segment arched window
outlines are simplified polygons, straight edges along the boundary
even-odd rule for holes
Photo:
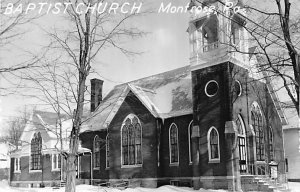
[[[211,127],[208,132],[208,136],[207,134],[208,140],[208,147],[209,161],[218,161],[220,160],[220,156],[219,139],[219,134],[216,128],[215,127]]]
[[[238,115],[238,117],[236,121],[237,128],[239,136],[245,136],[246,135],[245,128],[242,116],[240,115]]]
[[[93,149],[94,157],[94,168],[99,168],[100,166],[100,139],[98,135],[97,134],[94,138],[94,151]]]
[[[271,126],[269,128],[269,144],[270,158],[271,161],[274,160],[274,139],[273,130]]]
[[[178,129],[176,125],[177,124],[172,123],[169,129],[169,144],[170,160],[170,164],[179,163],[179,157],[178,140]]]
[[[247,171],[247,156],[246,139],[246,134],[244,122],[242,116],[239,114],[237,119],[236,120],[237,129],[238,133],[238,142],[239,156],[239,160],[240,172],[242,173],[246,173]]]
[[[188,134],[189,148],[189,163],[192,163],[193,158],[192,154],[193,156],[192,149],[192,139],[191,137],[192,135],[193,121],[191,121],[188,128]]]
[[[41,168],[42,154],[41,156],[42,144],[42,138],[40,132],[36,133],[35,133],[31,141],[31,170],[40,170]]]
[[[109,159],[110,155],[109,152],[110,154],[109,147],[109,137],[107,134],[106,141],[106,168],[109,168]]]
[[[131,114],[127,116],[123,122],[121,130],[122,151],[122,165],[137,165],[142,164],[142,153],[141,149],[142,143],[142,131],[141,124],[139,120],[135,115]]]
[[[265,152],[264,145],[264,139],[263,122],[262,115],[259,107],[257,103],[254,103],[252,107],[251,116],[252,125],[254,129],[255,134],[256,148],[256,159],[259,161],[263,161],[265,158],[264,150]]]

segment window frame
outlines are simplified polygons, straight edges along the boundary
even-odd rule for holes
[[[59,153],[53,153],[55,154],[51,154],[51,161],[52,171],[60,171],[61,169],[61,157]],[[54,160],[55,158],[55,162]]]
[[[211,97],[209,98],[216,96],[218,94],[220,86],[219,88],[219,86],[218,82],[215,80],[211,80],[207,82],[204,89],[206,96]],[[211,95],[207,93],[207,88],[210,83],[216,83],[217,87],[217,89],[216,93],[215,93]]]
[[[245,157],[245,164],[240,164],[240,168],[241,174],[243,171],[243,173],[247,172],[248,157],[247,144],[247,140],[246,127],[244,121],[244,120],[241,114],[238,114],[236,121],[235,120],[238,129],[238,142],[239,156],[239,160],[244,160]],[[244,149],[244,151],[240,151],[240,149]],[[245,142],[241,144],[241,141]],[[242,152],[246,152],[243,154],[242,153]],[[240,155],[245,155],[244,156],[244,157],[242,156]],[[239,120],[239,124],[237,123]],[[240,124],[240,129],[238,127],[239,127]],[[240,130],[241,130],[241,132],[239,131]],[[247,166],[245,167],[243,166]]]
[[[35,132],[32,137],[30,144],[30,152],[29,169],[29,173],[40,172],[42,172],[42,160],[43,162],[42,148],[43,140],[40,132]],[[34,167],[33,164],[37,164],[38,169],[34,169],[35,165]],[[32,162],[36,160],[37,159],[38,159],[37,162]],[[35,149],[33,155],[33,148]]]
[[[251,110],[251,124],[254,130],[255,136],[255,149],[256,161],[260,162],[264,162],[266,160],[265,141],[264,125],[263,116],[260,107],[257,102],[253,102]]]
[[[220,144],[219,133],[216,127],[212,126],[208,131],[207,135],[208,153],[209,159],[209,163],[220,163]],[[217,135],[217,146],[218,158],[212,158],[211,140],[211,137],[210,137],[213,130],[216,131]]]
[[[125,117],[121,126],[120,132],[121,138],[120,136],[121,143],[120,141],[121,151],[121,168],[123,168],[142,167],[143,163],[142,142],[143,144],[142,137],[143,132],[142,129],[142,125],[140,120],[137,116],[133,114],[130,114]],[[139,125],[140,133],[139,132],[140,136],[139,139],[140,143],[136,144],[137,137],[135,136],[136,134],[136,125]],[[130,165],[130,155],[132,155],[129,146],[134,152],[134,163]],[[127,152],[126,156],[128,161],[126,165],[124,159],[125,152],[124,154],[124,147],[125,147],[127,146]],[[126,132],[127,136],[126,135],[126,140],[124,139],[123,130],[125,128],[127,128]],[[137,120],[135,126],[133,124],[133,120],[135,119]],[[140,146],[139,154],[138,155],[137,146]],[[132,129],[131,132],[129,132],[129,127],[130,125]],[[130,120],[129,126],[127,126],[127,121],[129,122]],[[124,141],[126,141],[126,145],[124,145]],[[134,134],[133,135],[129,135],[129,133],[130,133]],[[130,139],[130,136],[134,137]],[[138,159],[138,156],[140,156],[140,159]],[[134,140],[134,144],[132,143],[129,142],[133,142]],[[141,160],[140,161],[140,162],[137,161]]]
[[[100,138],[98,135],[95,135],[93,142],[93,169],[100,169],[101,163],[100,161],[101,157],[101,150],[100,143],[101,145]],[[96,138],[98,143],[99,141],[99,148],[96,152]],[[99,157],[97,160],[97,153],[99,156]],[[96,163],[97,161],[98,160],[98,164]]]
[[[179,164],[179,138],[178,140],[179,136],[178,138],[179,134],[179,130],[176,124],[174,123],[172,123],[169,127],[169,162],[170,166],[178,166]],[[171,135],[171,129],[173,126],[173,124],[176,129],[176,138],[175,136],[177,143],[176,142],[177,147],[177,162],[172,162],[172,150]]]
[[[21,168],[20,170],[21,166],[20,167],[21,160],[20,162],[21,158],[19,157],[15,157],[14,160],[14,173],[21,173]]]
[[[239,94],[236,94],[238,98],[239,97],[241,96],[243,91],[241,82],[239,80],[235,80],[235,83],[237,83],[239,87],[240,91]],[[236,91],[237,91],[237,90],[236,89]]]

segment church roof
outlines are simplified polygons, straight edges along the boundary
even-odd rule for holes
[[[60,148],[60,145],[58,141],[59,136],[60,132],[58,124],[58,118],[57,113],[53,113],[51,112],[34,110],[32,113],[30,118],[27,122],[20,138],[22,142],[21,150],[14,152],[14,154],[21,155],[27,155],[30,150],[30,143],[33,136],[36,132],[40,132],[42,138],[43,146],[43,150],[50,150],[56,148],[54,147]],[[62,125],[62,138],[64,143],[63,148],[67,147],[68,139],[67,139],[70,134],[72,126],[72,120],[66,115],[61,115]]]
[[[192,88],[190,66],[180,68],[133,81],[115,86],[103,100],[92,115],[86,119],[81,129],[81,132],[106,129],[126,97],[131,90],[137,97],[152,114],[155,117],[163,118],[163,119],[192,113]]]

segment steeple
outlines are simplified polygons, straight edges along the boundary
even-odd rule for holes
[[[229,61],[243,67],[247,68],[248,62],[248,55],[240,53],[243,52],[247,52],[248,48],[248,41],[247,43],[248,36],[244,26],[246,22],[244,18],[245,10],[244,12],[242,0],[200,0],[198,1],[192,0],[190,4],[190,13],[191,11],[188,33],[189,31],[190,47],[190,62],[192,69],[196,69],[210,66]]]

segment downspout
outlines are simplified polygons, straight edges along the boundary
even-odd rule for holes
[[[90,150],[90,162],[91,168],[90,166],[91,172],[91,186],[93,183],[93,166],[92,161],[93,163],[92,158],[92,153]]]

